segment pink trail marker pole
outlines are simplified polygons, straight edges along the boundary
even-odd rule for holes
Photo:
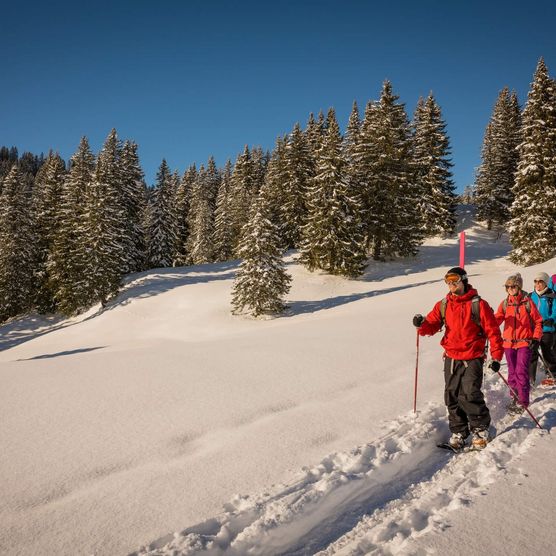
[[[465,233],[463,230],[460,234],[459,238],[460,242],[460,255],[459,264],[460,268],[465,268]]]

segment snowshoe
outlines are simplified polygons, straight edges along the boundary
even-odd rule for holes
[[[553,387],[556,386],[556,379],[555,379],[551,377],[548,377],[540,381],[540,388],[548,389]]]
[[[471,449],[476,450],[481,450],[485,448],[487,444],[491,439],[489,433],[487,429],[473,429],[472,434]]]

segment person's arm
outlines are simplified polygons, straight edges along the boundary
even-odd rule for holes
[[[498,325],[499,326],[505,321],[504,302],[501,302],[495,314],[495,318]]]
[[[534,329],[532,335],[534,340],[540,341],[543,333],[543,324],[544,322],[542,317],[535,304],[531,302],[530,305],[530,314],[532,321],[534,324]]]
[[[441,303],[439,300],[435,305],[431,311],[427,315],[418,330],[421,336],[432,335],[438,332],[442,328],[443,322],[440,309]]]

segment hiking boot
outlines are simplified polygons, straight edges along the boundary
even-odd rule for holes
[[[508,414],[513,415],[517,413],[518,409],[518,403],[516,399],[512,398],[511,402],[506,406],[506,411],[507,409]]]
[[[472,432],[472,440],[471,445],[474,450],[480,450],[485,448],[490,439],[489,433],[487,429],[474,429]]]
[[[465,438],[463,434],[461,433],[452,433],[452,434],[449,440],[449,443],[452,448],[456,450],[462,450],[465,445]]]

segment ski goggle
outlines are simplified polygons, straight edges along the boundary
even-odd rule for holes
[[[463,281],[463,277],[458,274],[447,274],[444,279],[446,284],[449,285],[456,285]]]

